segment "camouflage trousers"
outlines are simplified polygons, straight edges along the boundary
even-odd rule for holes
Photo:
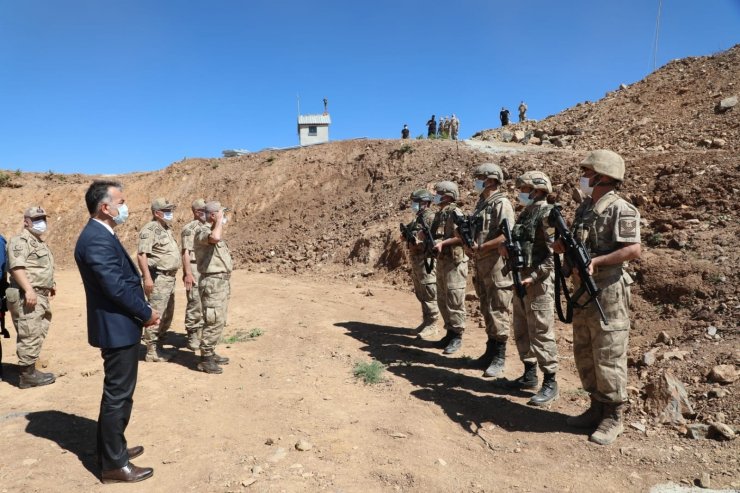
[[[47,335],[52,316],[49,298],[37,292],[37,302],[33,310],[28,310],[25,305],[25,298],[17,288],[8,288],[6,292],[8,308],[17,334],[16,348],[19,366],[30,366],[36,362],[40,354],[43,343]]]
[[[160,315],[161,319],[159,324],[144,328],[143,337],[144,341],[147,345],[159,343],[171,325],[174,313],[175,303],[175,293],[176,275],[171,275],[158,274],[155,280],[153,290],[148,298],[149,303],[153,309],[157,311]]]
[[[549,277],[539,280],[527,288],[524,300],[520,300],[517,295],[513,302],[513,331],[520,360],[525,363],[537,363],[542,371],[546,373],[556,373],[558,369],[557,347],[554,334],[554,271]],[[522,272],[522,278],[526,278],[529,273]]]
[[[191,269],[194,280],[194,282],[190,290],[186,292],[187,302],[184,325],[188,336],[202,330],[204,324],[199,286],[201,276],[198,271],[195,263],[191,263]]]
[[[480,301],[480,310],[484,318],[486,334],[489,340],[495,340],[499,342],[504,342],[508,340],[512,314],[512,306],[513,290],[512,286],[504,287],[497,287],[493,272],[494,264],[491,258],[476,259],[475,266],[476,272],[474,286]]]
[[[421,305],[423,320],[424,323],[434,323],[439,317],[439,309],[437,303],[437,294],[436,277],[434,269],[430,274],[426,272],[423,256],[415,256],[411,255],[412,271],[411,275],[415,294],[417,299]]]
[[[444,321],[444,329],[462,335],[465,330],[466,315],[465,308],[465,290],[467,281],[468,261],[462,261],[456,264],[451,257],[440,257],[437,262],[437,299],[438,307]]]
[[[630,323],[629,318],[629,309],[631,301],[630,285],[632,281],[628,275],[617,275],[603,280],[595,279],[598,287],[602,289],[599,299],[609,323],[605,325],[601,320],[597,309],[594,303],[589,303],[585,308],[574,308],[573,319],[573,343],[575,363],[584,389],[596,400],[607,403],[622,403],[628,400],[626,387],[628,382],[627,367],[627,352]],[[585,302],[586,294],[578,302]]]
[[[228,303],[230,295],[230,282],[227,274],[218,274],[214,275],[207,275],[201,276],[199,287],[203,312],[204,325],[200,347],[202,356],[212,356],[215,352],[215,348],[222,336],[223,330],[226,323]]]

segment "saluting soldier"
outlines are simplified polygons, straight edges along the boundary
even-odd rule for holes
[[[50,300],[55,294],[54,267],[54,259],[52,253],[41,237],[47,230],[46,212],[41,206],[32,206],[24,211],[24,229],[20,234],[11,238],[7,246],[8,268],[10,275],[10,287],[6,290],[7,303],[17,334],[16,348],[20,370],[19,388],[23,389],[55,383],[55,376],[51,373],[40,372],[35,367],[44,341],[47,335],[52,316]]]
[[[216,345],[220,341],[227,318],[227,311],[230,292],[230,278],[233,267],[233,263],[228,246],[223,237],[224,224],[228,221],[224,216],[225,210],[218,201],[212,201],[205,204],[206,222],[196,230],[194,244],[197,267],[201,277],[199,284],[204,322],[204,326],[200,345],[201,353],[201,360],[198,365],[198,369],[207,373],[219,374],[223,371],[220,365],[228,364],[229,358],[218,355],[215,351]]]
[[[484,377],[497,377],[504,369],[506,348],[511,320],[513,279],[505,260],[500,256],[498,248],[505,240],[500,226],[503,220],[507,219],[511,225],[514,221],[514,209],[503,188],[505,182],[504,173],[499,165],[492,163],[482,163],[474,169],[474,186],[480,197],[471,217],[477,220],[479,228],[476,232],[474,250],[467,252],[475,258],[475,274],[474,285],[480,301],[480,310],[484,318],[487,337],[486,351],[473,362],[475,367],[484,370]]]
[[[193,351],[199,351],[203,325],[203,318],[200,295],[198,285],[200,278],[195,255],[194,244],[195,234],[199,227],[205,223],[205,199],[197,199],[192,204],[191,208],[194,220],[184,226],[181,235],[183,272],[183,281],[186,291],[187,303],[184,323],[188,339],[187,346]]]
[[[573,233],[586,247],[592,259],[588,269],[600,291],[598,297],[609,324],[602,321],[594,302],[573,309],[573,345],[575,361],[584,390],[590,394],[591,405],[583,414],[567,419],[568,425],[594,430],[589,440],[602,445],[612,444],[623,431],[623,413],[627,397],[627,352],[630,323],[629,317],[632,279],[625,269],[625,263],[641,255],[640,216],[638,209],[617,194],[624,179],[625,163],[621,156],[609,150],[597,150],[590,153],[580,164],[581,169],[580,188],[587,197],[576,211],[573,226]],[[556,252],[562,253],[564,248],[560,240],[553,247]],[[579,287],[580,281],[574,269],[575,287]],[[583,304],[586,300],[580,299],[573,302]]]
[[[166,362],[172,357],[162,351],[165,333],[170,328],[174,312],[176,276],[182,262],[178,245],[171,227],[176,206],[165,198],[157,198],[151,203],[152,220],[140,230],[137,254],[137,261],[142,274],[145,294],[152,308],[162,315],[159,324],[144,327],[144,338],[147,348],[145,362]]]

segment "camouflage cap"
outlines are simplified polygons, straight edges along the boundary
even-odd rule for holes
[[[40,217],[46,217],[47,215],[45,211],[42,207],[38,206],[31,206],[24,211],[24,217],[30,218],[32,219]]]
[[[192,202],[192,209],[197,210],[201,210],[205,209],[206,203],[204,199],[200,198]]]
[[[205,211],[208,213],[216,212],[222,209],[224,209],[223,208],[220,202],[216,201],[210,201],[205,204]]]
[[[154,211],[159,210],[163,210],[172,209],[176,208],[176,205],[170,202],[168,199],[160,197],[154,200],[151,205],[151,209]]]

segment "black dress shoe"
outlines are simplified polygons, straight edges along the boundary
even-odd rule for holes
[[[137,482],[145,480],[149,478],[153,475],[153,469],[146,467],[144,468],[135,466],[130,461],[127,465],[121,468],[102,472],[101,476],[102,482],[106,484],[122,482],[129,483]]]

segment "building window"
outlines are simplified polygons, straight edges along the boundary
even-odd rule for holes
[[[308,135],[311,136],[317,136],[317,126],[309,126],[308,129]]]

